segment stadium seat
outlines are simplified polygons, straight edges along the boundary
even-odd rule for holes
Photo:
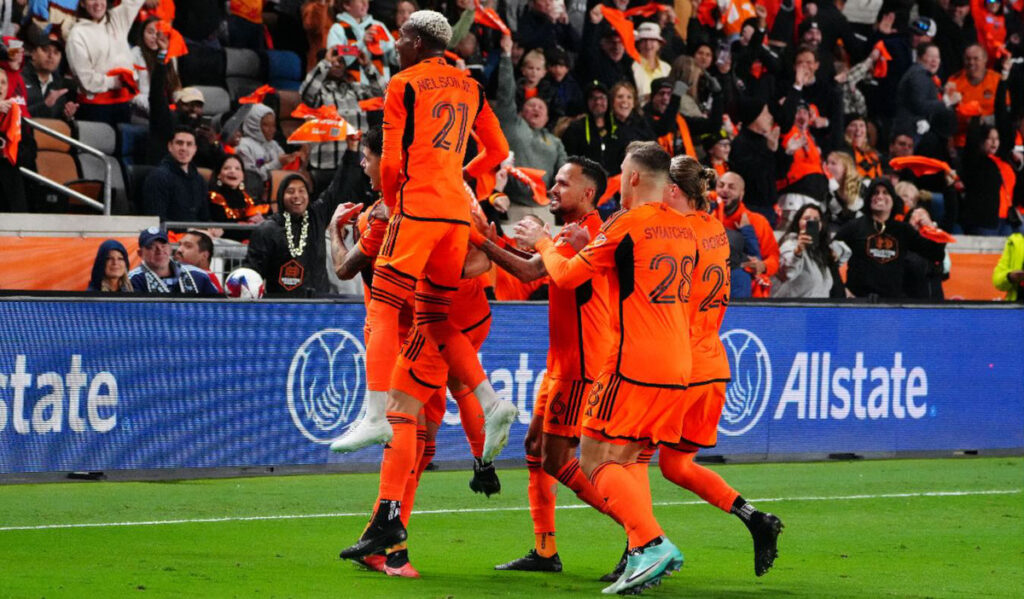
[[[51,136],[39,130],[34,130],[34,138],[38,149],[42,151],[68,152],[72,149],[70,145]],[[57,119],[50,119],[42,118],[34,120],[39,124],[69,137],[73,135],[69,124],[65,121]]]
[[[291,115],[301,102],[301,98],[298,92],[293,90],[278,90],[277,93],[279,99],[278,116],[279,121],[292,118]]]
[[[241,97],[250,94],[260,86],[263,79],[261,73],[260,56],[251,49],[231,48],[226,48],[226,86],[233,101]]]
[[[109,156],[115,155],[117,147],[117,133],[109,124],[101,122],[82,121],[78,121],[77,126],[78,132],[77,139],[83,143],[100,151]]]
[[[64,184],[81,178],[78,165],[73,156],[66,152],[49,149],[40,149],[37,154],[37,173],[58,183]]]
[[[143,125],[126,123],[120,123],[117,127],[118,144],[120,148],[121,156],[122,161],[126,167],[139,162],[144,162],[146,159],[148,132],[148,127]]]
[[[202,92],[204,99],[204,116],[215,118],[229,111],[231,107],[231,98],[229,92],[222,87],[210,86],[195,86]]]
[[[268,76],[270,85],[279,90],[298,90],[303,79],[302,60],[295,52],[268,50]]]
[[[135,165],[128,168],[130,186],[129,191],[133,213],[137,214],[141,214],[141,208],[143,204],[142,198],[144,183],[149,174],[155,167],[147,165]]]
[[[84,195],[98,202],[102,203],[104,186],[102,181],[96,180],[85,180],[84,179],[67,182],[67,187]],[[68,211],[72,213],[85,214],[97,214],[96,208],[88,205],[74,197],[68,197]]]
[[[102,159],[91,154],[79,153],[78,158],[83,179],[90,180],[103,181],[105,177],[105,164],[109,163],[111,168],[112,214],[127,214],[132,211],[128,203],[128,195],[122,168],[119,162],[109,155]]]
[[[178,71],[183,86],[224,86],[226,57],[224,50],[216,50],[194,45],[189,48],[189,53],[178,58]]]
[[[207,185],[208,185],[211,179],[212,175],[212,169],[201,167],[197,167],[197,170],[203,178]]]

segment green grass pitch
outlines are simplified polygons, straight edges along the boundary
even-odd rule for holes
[[[623,546],[623,533],[605,517],[581,506],[568,490],[559,488],[558,543],[565,570],[562,574],[497,573],[492,566],[523,554],[533,546],[524,469],[499,470],[504,492],[488,499],[468,491],[468,471],[425,472],[410,530],[410,557],[423,576],[422,580],[394,579],[362,570],[337,558],[337,552],[359,536],[375,493],[377,476],[361,474],[299,476],[144,483],[85,483],[0,486],[0,597],[297,597],[364,598],[387,597],[598,597],[603,585],[595,580],[615,564]],[[786,524],[775,568],[762,578],[753,576],[751,541],[742,523],[669,484],[652,468],[652,486],[658,520],[687,557],[683,570],[644,594],[650,597],[775,598],[1024,597],[1024,458],[966,458],[952,459],[732,465],[713,467],[759,508],[778,514]]]

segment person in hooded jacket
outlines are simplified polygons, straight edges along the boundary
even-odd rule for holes
[[[129,268],[129,260],[127,250],[119,241],[111,239],[105,241],[99,246],[93,266],[87,290],[95,292],[117,292],[130,293],[134,291],[133,287],[128,276]]]
[[[315,201],[310,201],[311,190],[309,182],[298,173],[289,175],[281,181],[276,198],[279,206],[278,213],[268,217],[253,231],[243,265],[255,270],[264,277],[267,294],[286,294],[303,297],[324,295],[330,292],[326,261],[326,229],[336,208],[343,200],[358,201],[362,180],[358,136],[352,135],[346,139],[347,145],[341,165],[327,190]]]
[[[269,179],[271,171],[280,169],[297,159],[305,159],[309,151],[309,145],[304,146],[302,151],[287,153],[274,139],[276,128],[276,117],[273,109],[263,104],[254,104],[243,121],[242,128],[243,136],[237,148],[236,154],[241,158],[246,171],[258,174],[261,182],[265,182]]]

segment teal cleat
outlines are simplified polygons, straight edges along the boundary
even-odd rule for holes
[[[684,557],[677,547],[664,537],[660,538],[640,549],[634,560],[635,567],[631,570],[628,566],[623,578],[614,585],[618,587],[614,593],[622,593],[638,587],[644,588],[656,585],[664,575],[680,570],[684,562]]]

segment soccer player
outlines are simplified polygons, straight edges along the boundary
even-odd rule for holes
[[[698,449],[715,446],[717,439],[717,428],[726,397],[726,384],[731,378],[729,361],[718,333],[730,298],[729,246],[723,224],[708,213],[707,189],[715,180],[714,170],[706,169],[690,156],[673,157],[670,173],[671,180],[669,206],[686,215],[697,236],[699,253],[691,272],[692,284],[688,303],[692,352],[691,382],[685,393],[692,399],[692,406],[684,416],[681,439],[677,444],[662,444],[659,465],[665,478],[693,492],[712,505],[740,517],[753,537],[755,574],[760,577],[771,568],[777,555],[777,539],[783,525],[775,515],[757,510],[715,472],[694,462]]]
[[[482,142],[479,154],[465,169],[473,177],[498,166],[508,153],[508,146],[480,85],[463,72],[446,64],[443,54],[451,35],[451,27],[441,13],[425,10],[414,12],[402,27],[396,47],[403,70],[390,80],[384,105],[384,134],[381,174],[383,198],[391,213],[386,235],[376,262],[368,315],[370,334],[367,345],[367,402],[377,405],[348,434],[332,443],[333,451],[352,452],[372,444],[391,441],[404,468],[415,462],[415,414],[422,405],[414,398],[401,393],[388,395],[392,371],[399,351],[398,316],[407,298],[414,297],[416,323],[428,341],[437,346],[454,376],[472,390],[484,409],[486,434],[482,460],[490,463],[507,442],[509,429],[518,414],[514,404],[498,400],[467,337],[447,320],[453,295],[457,291],[468,246],[470,215],[465,199],[462,165],[471,128]],[[386,515],[397,513],[389,503],[389,509],[377,512]],[[387,404],[387,421],[378,416]],[[399,536],[398,528],[390,525],[389,534]],[[400,501],[391,496],[381,501]]]
[[[661,202],[669,181],[670,156],[655,142],[634,142],[628,147],[622,165],[621,194],[624,209],[609,219],[595,238],[572,259],[560,254],[545,231],[527,222],[516,226],[516,238],[539,251],[552,282],[561,287],[575,287],[598,276],[606,276],[609,284],[613,346],[587,400],[582,425],[581,466],[600,493],[607,498],[611,511],[622,521],[629,540],[629,554],[624,574],[602,592],[616,593],[649,586],[683,565],[683,555],[665,536],[653,513],[652,502],[642,492],[627,466],[636,462],[642,450],[652,444],[679,443],[682,433],[681,423],[688,406],[684,392],[691,379],[691,353],[686,305],[691,283],[684,274],[697,255],[696,237],[686,218]]]
[[[528,493],[535,534],[535,547],[523,557],[495,566],[499,570],[560,572],[562,567],[555,540],[555,481],[562,482],[582,500],[599,510],[607,512],[605,501],[582,472],[575,456],[580,436],[580,415],[589,389],[611,347],[608,325],[609,317],[607,282],[602,276],[575,287],[549,286],[549,347],[546,373],[534,405],[534,412],[525,442],[529,476]],[[598,236],[601,222],[594,205],[603,193],[607,180],[605,170],[597,163],[584,157],[573,156],[556,172],[549,209],[567,224],[554,241],[555,248],[563,256],[572,257],[588,239]],[[543,260],[538,255],[525,259],[502,248],[490,240],[482,240],[481,248],[493,261],[524,283],[546,276]],[[575,248],[570,239],[580,235],[582,243]]]

